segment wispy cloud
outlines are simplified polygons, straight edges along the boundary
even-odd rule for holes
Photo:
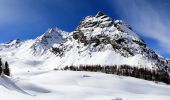
[[[120,11],[120,16],[122,15],[124,19],[130,20],[130,23],[133,25],[134,29],[135,29],[141,33],[141,35],[143,35],[150,38],[154,39],[159,43],[157,44],[160,47],[160,51],[158,52],[163,52],[170,53],[170,21],[169,19],[170,15],[167,14],[162,11],[168,9],[161,6],[159,8],[154,6],[158,6],[151,3],[157,1],[155,0],[119,0],[115,1],[113,2],[113,3]],[[158,3],[160,2],[160,6],[161,5],[163,1],[166,2],[166,0],[160,0]],[[156,45],[156,44],[152,44],[155,45]]]

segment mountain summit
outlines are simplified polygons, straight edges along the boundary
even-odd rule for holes
[[[95,17],[99,17],[105,15],[103,12],[99,11],[96,15]]]

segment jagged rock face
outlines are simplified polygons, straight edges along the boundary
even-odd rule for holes
[[[73,38],[79,42],[82,43],[84,43],[84,45],[89,45],[94,44],[93,47],[101,46],[101,44],[106,45],[111,45],[114,50],[119,53],[123,56],[126,57],[133,56],[137,54],[139,54],[148,55],[144,53],[150,53],[155,56],[154,52],[147,47],[143,40],[139,39],[139,37],[133,32],[131,27],[122,21],[118,20],[114,21],[109,17],[103,13],[101,12],[100,12],[94,17],[87,17],[82,21],[78,27],[73,33]]]

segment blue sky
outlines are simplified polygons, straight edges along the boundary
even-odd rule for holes
[[[79,23],[85,16],[90,15],[95,15],[98,11],[102,11],[114,19],[121,19],[129,23],[138,34],[145,40],[147,44],[157,52],[163,56],[170,58],[170,41],[169,43],[170,35],[169,29],[170,27],[170,0],[0,0],[0,42],[6,42],[10,40],[19,38],[23,40],[27,39],[34,38],[44,33],[48,28],[55,27],[65,30],[69,32],[73,31]]]

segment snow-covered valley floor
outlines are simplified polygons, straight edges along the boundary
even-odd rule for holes
[[[56,71],[52,70],[54,71],[39,71],[20,73],[17,74],[11,78],[5,77],[0,78],[0,97],[6,100],[169,100],[170,96],[170,86],[160,83],[157,84],[153,82],[134,78],[114,75],[105,74],[103,73],[85,72],[63,71]]]

